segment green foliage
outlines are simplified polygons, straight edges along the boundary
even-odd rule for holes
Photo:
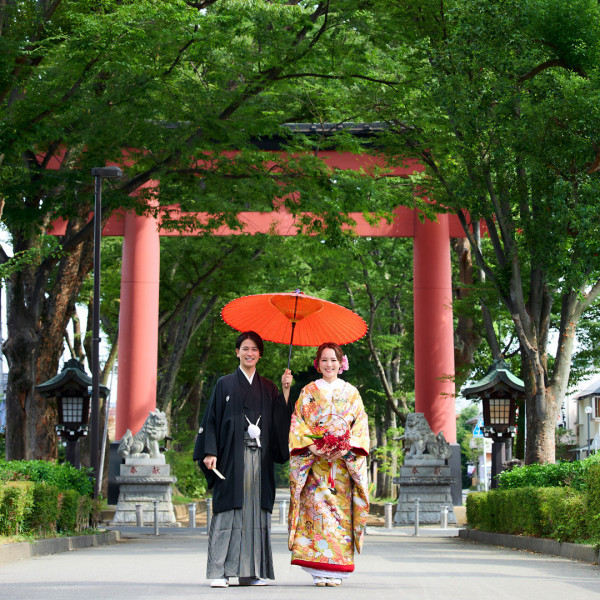
[[[77,517],[79,510],[79,499],[81,496],[74,490],[67,490],[60,495],[60,515],[57,522],[57,527],[59,531],[77,531]]]
[[[26,528],[34,533],[43,535],[48,534],[57,530],[57,523],[60,511],[60,489],[53,485],[48,485],[44,483],[35,483],[33,490],[33,506],[26,519]]]
[[[386,430],[384,439],[385,443],[376,447],[372,453],[377,460],[377,469],[383,473],[392,476],[396,475],[393,469],[398,468],[403,464],[404,456],[403,444],[399,439],[404,433],[404,427],[394,427]]]
[[[593,538],[600,540],[600,464],[593,464],[588,467],[586,478],[587,490],[586,501],[587,512],[589,516],[589,528]]]
[[[590,497],[589,493],[583,494],[575,490],[567,488],[545,488],[540,490],[541,496],[540,514],[541,530],[541,536],[567,542],[581,541],[588,539],[600,539],[590,528],[589,517],[590,513],[585,503]]]
[[[600,8],[594,0],[566,2],[559,0],[455,0],[448,2],[387,2],[388,14],[380,15],[373,43],[380,48],[394,47],[398,74],[412,77],[410,85],[372,87],[377,97],[373,114],[394,124],[381,138],[387,154],[410,155],[423,164],[425,171],[412,179],[416,189],[465,219],[465,228],[478,219],[486,220],[487,244],[471,239],[472,250],[486,278],[473,288],[472,302],[484,299],[494,315],[500,309],[513,320],[507,338],[518,337],[517,352],[523,347],[537,348],[536,362],[545,366],[546,381],[554,381],[555,368],[564,374],[571,368],[574,332],[569,327],[577,328],[580,315],[597,303],[600,259],[597,249],[600,188],[595,149],[589,144],[600,128],[598,65],[600,54]],[[527,462],[553,462],[555,410],[566,390],[553,385],[552,390],[537,389],[538,397],[532,407],[536,412],[528,426]],[[524,356],[522,378],[533,395],[533,369]],[[593,362],[575,359],[579,369],[592,366]],[[558,340],[556,356],[549,340]],[[587,350],[598,355],[592,343]]]
[[[83,531],[98,520],[95,514],[99,505],[98,501],[93,501],[88,495],[82,496],[75,489],[60,490],[56,485],[48,485],[44,482],[22,481],[0,481],[0,535],[32,534],[39,536],[57,533],[69,533]]]
[[[13,369],[9,401],[17,403],[26,395],[32,406],[41,401],[33,395],[31,382],[40,380],[32,365],[55,363],[62,349],[40,343],[44,323],[66,323],[83,278],[89,270],[89,251],[79,252],[92,236],[87,217],[95,194],[91,168],[126,160],[123,180],[104,182],[102,201],[105,216],[119,209],[156,214],[161,208],[177,206],[190,213],[178,220],[167,211],[159,217],[164,228],[210,231],[224,223],[241,233],[239,210],[271,211],[276,202],[300,217],[314,213],[304,224],[311,232],[342,242],[348,235],[340,231],[349,210],[371,211],[388,216],[400,202],[413,202],[406,185],[387,182],[377,166],[368,174],[328,167],[319,151],[330,146],[332,137],[345,150],[360,151],[363,140],[347,135],[295,135],[281,124],[300,121],[343,122],[355,113],[347,111],[346,79],[357,92],[366,93],[362,78],[352,75],[362,69],[372,70],[372,53],[362,44],[369,40],[371,18],[358,1],[331,5],[318,3],[208,1],[201,9],[197,4],[175,0],[104,1],[100,3],[63,0],[44,13],[31,2],[3,3],[0,63],[0,197],[5,201],[2,218],[23,268],[10,270],[8,348],[14,348],[13,364],[23,364],[25,371],[19,379]],[[212,313],[200,331],[206,305],[244,290],[244,280],[232,291],[233,276],[220,287],[217,274],[198,312],[179,306],[188,320],[197,355],[202,355],[204,343],[221,332]],[[61,240],[63,255],[41,253],[52,223],[62,216],[70,221]],[[182,399],[206,377],[193,370],[193,357],[188,357],[177,398]],[[35,411],[28,411],[22,429],[12,436],[37,448],[54,433],[39,426],[40,438],[31,440],[24,434]],[[255,140],[278,138],[290,152],[278,155],[258,148]],[[208,277],[200,261],[186,272],[196,271],[188,282]],[[151,193],[143,184],[159,181],[152,205],[145,204]],[[32,351],[42,359],[23,362],[17,357]],[[248,263],[237,263],[239,277],[246,280]],[[197,209],[209,212],[208,222],[192,217]],[[21,446],[15,442],[8,456],[21,455]],[[158,402],[171,402],[172,395],[167,390]],[[189,287],[177,296],[181,300],[192,295]],[[224,356],[219,343],[213,344],[217,354]],[[165,355],[174,344],[165,342]],[[232,339],[224,335],[223,346]]]
[[[73,532],[81,530],[82,515],[86,514],[89,521],[89,516],[91,508],[91,499],[87,497],[82,497],[74,490],[66,490],[60,494],[59,500],[60,510],[57,522],[57,527],[58,531]]]
[[[0,535],[18,535],[26,530],[26,520],[32,509],[33,503],[33,497],[35,484],[31,482],[20,481],[0,482]]]
[[[179,493],[184,496],[190,498],[203,498],[206,494],[207,487],[205,478],[195,462],[192,459],[192,449],[190,448],[186,451],[179,451],[169,450],[165,454],[167,462],[171,465],[173,474],[177,477],[176,488]]]
[[[596,536],[589,531],[586,504],[587,494],[570,488],[556,487],[537,488],[533,487],[521,487],[513,489],[501,489],[488,492],[472,493],[467,498],[467,520],[471,527],[486,531],[550,538],[566,542],[584,541]]]
[[[289,486],[289,462],[282,464],[274,464],[274,470],[275,486],[278,488],[283,488],[287,489]]]
[[[57,259],[64,254],[55,237],[47,235],[46,239],[40,240],[40,245],[32,248],[17,252],[9,259],[0,265],[0,279],[5,279],[20,270],[39,266],[41,262],[47,259]]]
[[[552,464],[539,464],[527,465],[503,472],[498,476],[499,487],[503,489],[513,489],[521,487],[571,487],[578,490],[585,490],[587,483],[586,479],[589,468],[600,463],[600,455],[593,455],[581,461],[569,462],[560,462]]]
[[[75,490],[81,495],[92,495],[92,487],[90,469],[77,469],[68,463],[60,464],[50,461],[34,460],[32,461],[0,461],[0,482],[5,481],[25,480],[37,483],[41,482],[55,486],[61,490]]]
[[[467,498],[467,518],[470,525],[475,528],[488,531],[538,536],[569,542],[583,541],[592,542],[600,540],[600,457],[594,455],[579,462],[524,466],[500,475],[500,489],[485,493],[470,494]]]

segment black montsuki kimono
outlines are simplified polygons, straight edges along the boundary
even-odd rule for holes
[[[246,418],[249,403],[254,409],[255,414],[250,417],[252,422],[256,424],[256,417],[260,413],[261,473],[261,508],[272,512],[275,496],[274,463],[285,463],[289,458],[288,441],[293,401],[290,409],[283,396],[272,382],[255,373],[251,386],[239,367],[234,373],[221,377],[213,390],[197,436],[193,459],[197,461],[207,480],[209,488],[213,488],[213,510],[215,514],[242,507],[243,501],[244,446],[243,437],[248,425]],[[217,468],[225,477],[225,481],[219,478],[203,464],[203,459],[208,454],[217,456]],[[250,394],[253,402],[247,402]]]

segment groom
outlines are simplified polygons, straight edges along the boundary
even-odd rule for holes
[[[212,580],[211,587],[228,587],[230,577],[238,577],[240,585],[267,585],[266,579],[274,579],[270,534],[270,520],[275,498],[274,463],[286,463],[289,457],[288,440],[292,409],[288,404],[292,375],[287,369],[282,376],[282,394],[270,380],[259,376],[256,366],[263,353],[263,340],[255,331],[248,331],[240,334],[236,342],[235,351],[240,364],[236,371],[219,379],[213,390],[199,430],[193,457],[205,474],[209,488],[213,489],[213,517],[209,534],[207,578]],[[225,478],[220,479],[215,469]],[[258,528],[260,536],[253,534]]]

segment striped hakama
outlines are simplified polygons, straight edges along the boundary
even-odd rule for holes
[[[261,449],[246,431],[244,435],[244,500],[243,507],[215,514],[212,520],[209,540],[207,570],[207,579],[215,579],[233,577],[255,577],[263,579],[274,579],[271,539],[271,515],[267,510],[261,509]]]

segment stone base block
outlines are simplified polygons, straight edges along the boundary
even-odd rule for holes
[[[419,499],[419,524],[441,524],[443,507],[447,507],[447,524],[457,524],[457,519],[454,513],[451,488],[455,478],[449,477],[449,467],[445,466],[417,465],[401,466],[401,476],[393,480],[399,484],[399,496],[394,517],[394,526],[415,525],[416,500]]]
[[[172,484],[176,482],[176,478],[161,476],[155,477],[142,475],[138,476],[116,476],[116,480],[119,485],[119,496],[115,513],[110,525],[136,525],[137,521],[136,505],[142,505],[142,526],[154,526],[154,506],[157,501],[157,517],[159,526],[179,526],[175,516],[172,501]]]

